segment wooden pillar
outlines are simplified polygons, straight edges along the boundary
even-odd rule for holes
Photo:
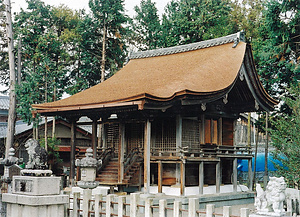
[[[237,191],[237,158],[234,158],[233,161],[233,192],[236,193]]]
[[[181,115],[177,115],[176,118],[176,151],[178,152],[182,146],[182,119]],[[180,176],[181,178],[180,171],[180,164],[176,163],[176,184],[179,184],[180,182]]]
[[[217,162],[216,167],[216,193],[220,193],[221,177],[221,162],[219,162],[221,161]]]
[[[162,163],[160,160],[158,163],[158,193],[162,193],[162,180],[163,168]]]
[[[44,132],[45,144],[45,149],[48,153],[48,120],[46,115],[45,118]]]
[[[180,165],[180,176],[181,174],[180,179],[180,194],[183,195],[185,194],[185,163],[183,160]]]
[[[102,134],[102,148],[105,149],[107,148],[107,125],[105,124],[101,124],[102,128],[101,126]]]
[[[118,168],[118,182],[121,183],[124,177],[124,161],[125,143],[125,125],[124,123],[120,123],[119,126],[119,138],[118,155],[118,163],[119,161]]]
[[[97,120],[98,119],[94,118],[92,124],[92,144],[93,154],[93,158],[96,158],[97,156]]]
[[[144,150],[144,189],[145,193],[149,193],[150,183],[150,159],[151,137],[151,123],[149,119],[148,118],[145,124],[145,125]]]
[[[69,177],[70,185],[73,186],[74,186],[75,167],[75,160],[76,142],[76,119],[72,119],[70,120],[71,124],[71,141],[70,161],[70,173]]]
[[[204,180],[204,163],[202,160],[199,165],[199,194],[203,194]]]
[[[252,185],[253,187],[252,181],[253,183],[252,179],[253,181],[252,170],[252,158],[249,158],[248,161],[248,185],[249,191],[252,191]]]

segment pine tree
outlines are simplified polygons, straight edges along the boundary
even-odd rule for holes
[[[283,99],[292,111],[291,115],[286,115],[274,117],[272,122],[273,126],[271,133],[272,143],[276,150],[272,153],[275,160],[279,160],[274,162],[275,167],[277,170],[278,175],[286,177],[285,178],[291,186],[299,188],[300,180],[300,161],[299,157],[300,153],[300,96],[300,83],[296,86],[292,86],[289,90],[290,96],[283,98]]]
[[[238,27],[233,21],[230,13],[232,9],[230,1],[216,0],[209,0],[205,1],[201,0],[172,0],[166,7],[162,23],[164,47],[172,46],[180,44],[186,44],[205,40],[215,38],[234,33],[238,31]]]
[[[134,17],[133,28],[136,45],[141,50],[145,50],[154,49],[158,48],[162,46],[161,43],[160,39],[161,35],[160,36],[161,32],[160,20],[158,15],[158,11],[155,5],[155,3],[150,0],[143,0],[140,2],[140,6],[135,6],[134,9],[136,14]]]
[[[300,7],[296,0],[292,1],[285,0],[283,1],[272,0],[267,4],[263,19],[263,24],[259,30],[259,37],[253,42],[253,46],[255,59],[258,64],[257,68],[267,92],[277,99],[281,96],[285,96],[289,94],[288,90],[291,85],[295,85],[300,81],[299,53],[300,26],[298,25],[300,22],[300,15],[299,11]],[[282,106],[282,111],[286,112],[290,112],[287,106]]]

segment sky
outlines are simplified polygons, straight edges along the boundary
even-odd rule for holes
[[[57,6],[61,4],[64,4],[68,6],[73,9],[88,9],[88,0],[42,0],[47,4]],[[125,8],[127,12],[126,14],[128,14],[131,18],[134,13],[134,6],[139,5],[140,0],[125,0]],[[25,0],[12,0],[12,11],[15,12],[19,11],[21,7],[22,8],[24,9],[28,6],[27,5]],[[158,10],[160,15],[163,13],[165,5],[171,0],[153,0],[151,1],[156,2],[156,6]]]

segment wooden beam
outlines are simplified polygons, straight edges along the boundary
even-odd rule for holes
[[[163,168],[162,163],[160,160],[158,163],[158,193],[162,193],[162,182]]]
[[[248,159],[248,185],[249,191],[252,191],[253,182],[252,179],[253,181],[252,177],[253,179],[252,170],[252,158]]]
[[[144,150],[144,189],[145,193],[149,193],[150,183],[150,159],[151,137],[151,123],[149,119],[148,118],[145,124],[145,125]]]
[[[118,155],[118,163],[119,161],[118,168],[118,182],[121,183],[124,177],[124,161],[125,143],[125,125],[124,123],[120,123],[119,126],[119,138]]]
[[[237,191],[237,158],[234,158],[233,163],[233,192],[236,193]]]
[[[182,197],[185,193],[185,163],[183,160],[180,165],[180,172],[181,170],[180,177],[180,195],[182,195]]]
[[[176,118],[176,146],[177,152],[182,146],[182,119],[181,115],[177,115]],[[179,184],[180,182],[180,164],[176,164],[176,184]]]
[[[216,165],[216,193],[220,193],[221,177],[221,164],[219,161]]]
[[[102,124],[102,129],[101,127],[102,131],[102,148],[106,149],[107,147],[107,125],[106,124]]]
[[[223,145],[222,136],[223,122],[222,118],[219,118],[218,121],[218,145]]]
[[[199,164],[199,194],[201,195],[203,194],[204,178],[204,163],[202,160]]]
[[[76,142],[76,121],[77,120],[73,119],[71,121],[70,119],[71,125],[71,143],[70,162],[70,173],[69,178],[71,187],[72,186],[74,186],[75,182],[74,183],[75,169],[75,160]]]
[[[93,158],[96,158],[97,156],[97,119],[93,119],[92,126],[92,144],[93,154]]]
[[[205,114],[201,115],[201,125],[200,132],[201,130],[200,136],[200,140],[201,144],[205,144],[205,115],[203,115]]]

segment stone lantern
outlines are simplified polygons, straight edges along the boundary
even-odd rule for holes
[[[94,157],[93,159],[93,150],[90,148],[89,147],[86,151],[85,157],[80,160],[81,159],[77,159],[74,164],[78,167],[80,167],[80,172],[81,174],[80,181],[77,182],[77,186],[81,187],[82,188],[87,188],[91,189],[96,187],[97,185],[98,187],[99,182],[95,181],[96,177],[96,172],[97,168],[102,162],[101,160],[97,161]]]

